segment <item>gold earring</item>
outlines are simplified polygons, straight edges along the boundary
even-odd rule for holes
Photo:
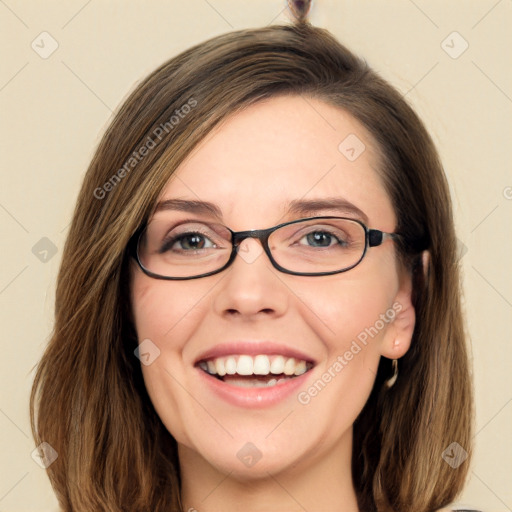
[[[393,373],[392,377],[385,382],[385,384],[388,389],[392,387],[395,383],[397,379],[398,375],[398,360],[396,359],[395,358],[392,362]]]

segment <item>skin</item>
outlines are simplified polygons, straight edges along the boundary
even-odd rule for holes
[[[132,271],[132,302],[139,341],[148,338],[160,348],[160,356],[150,365],[142,367],[145,383],[155,409],[178,443],[182,482],[183,509],[210,512],[240,510],[240,503],[247,512],[297,511],[301,510],[359,512],[351,476],[352,426],[371,392],[381,355],[396,360],[408,351],[416,317],[411,302],[411,279],[398,266],[393,241],[385,241],[382,246],[369,249],[361,264],[346,273],[317,277],[287,275],[274,269],[256,239],[246,239],[242,245],[250,258],[237,257],[231,267],[216,275],[188,281],[166,281],[149,278],[134,264]],[[308,199],[338,196],[348,200],[368,215],[368,227],[392,233],[396,223],[393,207],[379,177],[379,159],[374,141],[362,125],[346,112],[316,99],[282,95],[258,103],[231,117],[207,136],[180,167],[161,193],[161,200],[172,198],[212,201],[223,210],[223,223],[236,231],[271,227],[292,218],[283,217],[285,203],[293,199]],[[240,339],[276,341],[309,354],[318,364],[310,371],[305,389],[320,378],[366,327],[371,326],[395,304],[400,304],[400,312],[380,330],[308,404],[299,404],[296,394],[266,409],[251,410],[226,403],[201,384],[193,363],[200,353],[222,342]],[[349,134],[356,134],[367,148],[355,161],[349,161],[337,148]],[[241,463],[236,453],[249,441],[263,454],[260,460],[250,468]],[[344,215],[340,211],[326,210],[315,215]],[[183,212],[173,212],[180,219],[189,216]]]

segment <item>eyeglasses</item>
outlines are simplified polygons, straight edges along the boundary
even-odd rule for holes
[[[219,273],[231,265],[239,251],[241,242],[247,238],[256,238],[260,240],[264,250],[274,267],[283,273],[305,276],[321,276],[345,272],[357,266],[363,259],[369,247],[380,246],[385,239],[398,240],[402,235],[370,229],[359,220],[339,217],[326,216],[294,220],[266,229],[235,232],[222,224],[191,220],[180,220],[162,217],[155,219],[135,233],[130,242],[131,253],[144,273],[153,278],[171,280],[183,280],[204,277]]]

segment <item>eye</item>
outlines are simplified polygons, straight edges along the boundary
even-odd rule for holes
[[[348,237],[344,233],[337,230],[329,230],[322,228],[317,228],[302,236],[299,241],[299,245],[304,240],[306,240],[307,244],[313,247],[329,247],[334,245],[347,246],[348,244]]]
[[[168,224],[164,222],[154,226],[154,229],[148,231],[148,243],[158,254],[193,254],[206,253],[213,249],[225,249],[230,247],[230,233],[224,226],[215,224],[204,224],[200,222],[186,222],[177,225],[173,222]]]
[[[165,238],[159,251],[161,253],[169,251],[191,251],[211,248],[215,248],[218,246],[205,235],[200,232],[194,231],[190,232],[186,232],[178,235],[172,235],[172,233]]]
[[[318,244],[323,247],[330,246],[334,238],[331,234],[325,231],[316,231],[311,233],[310,233],[301,239],[302,240],[306,239],[309,244],[313,245]]]

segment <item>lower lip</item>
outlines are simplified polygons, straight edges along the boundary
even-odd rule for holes
[[[271,406],[284,400],[294,393],[297,393],[299,389],[305,386],[305,382],[309,375],[311,370],[301,375],[270,387],[259,387],[249,388],[234,386],[226,383],[210,375],[201,369],[196,367],[206,385],[218,396],[222,399],[231,404],[239,407],[254,408],[263,408]]]

